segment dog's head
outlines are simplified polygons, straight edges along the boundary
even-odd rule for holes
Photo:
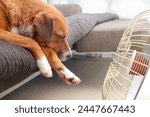
[[[35,16],[33,22],[34,31],[35,37],[40,45],[49,47],[53,49],[60,59],[62,61],[64,61],[70,59],[72,56],[71,50],[68,44],[66,37],[68,31],[67,26],[67,25],[65,18],[60,14],[61,15],[52,15],[47,13],[41,12],[36,15]]]

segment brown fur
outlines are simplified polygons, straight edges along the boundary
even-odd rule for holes
[[[39,0],[0,0],[0,40],[4,40],[18,45],[28,49],[34,56],[36,60],[40,59],[43,55],[44,54],[45,54],[51,66],[56,70],[58,74],[61,74],[59,70],[60,69],[64,69],[65,66],[63,65],[58,57],[62,56],[62,55],[64,51],[68,51],[68,44],[66,38],[67,32],[67,26],[66,21],[62,14],[54,7],[45,3],[44,3]],[[26,26],[33,25],[33,34],[34,34],[32,38],[21,35],[15,34],[10,32],[10,30],[13,26],[18,27],[23,24]]]

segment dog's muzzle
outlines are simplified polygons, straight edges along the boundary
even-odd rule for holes
[[[72,54],[71,50],[66,51],[62,52],[62,53],[59,57],[61,61],[66,61],[72,58]]]

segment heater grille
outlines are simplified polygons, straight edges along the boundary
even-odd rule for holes
[[[150,10],[146,10],[140,14],[130,21],[126,30],[125,30],[117,49],[116,53],[106,75],[106,77],[104,81],[102,92],[102,98],[105,99],[135,99],[138,93],[146,75],[147,75],[147,71],[149,70],[150,50]]]

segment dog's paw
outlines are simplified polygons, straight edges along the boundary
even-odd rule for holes
[[[76,75],[66,68],[65,69],[60,71],[61,75],[60,74],[61,79],[67,83],[67,84],[72,85],[76,85],[80,83],[81,81]]]
[[[37,65],[42,75],[44,75],[46,77],[52,77],[52,72],[51,67],[45,56],[44,55],[41,59],[37,60]]]
[[[74,75],[74,76],[71,77],[64,80],[67,84],[72,85],[76,85],[80,83],[81,81],[78,77]]]

